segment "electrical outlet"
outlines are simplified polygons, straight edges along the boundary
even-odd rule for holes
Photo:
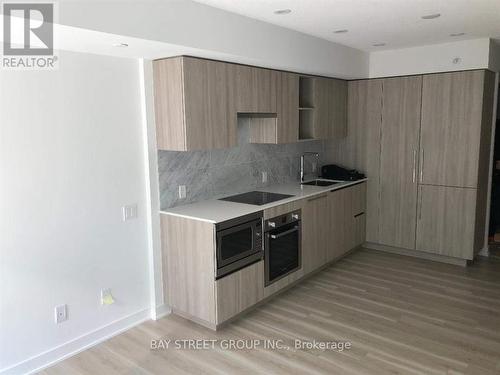
[[[267,171],[262,171],[262,183],[267,183],[268,181],[268,175]]]
[[[105,306],[106,305],[110,305],[114,303],[115,302],[111,292],[111,289],[109,288],[104,288],[106,289],[101,289],[101,305]]]
[[[123,206],[122,209],[122,215],[123,221],[126,221],[137,218],[137,204],[133,204],[131,205]]]
[[[178,192],[179,199],[185,199],[186,197],[186,186],[184,185],[179,185]]]
[[[55,316],[55,323],[58,324],[63,322],[67,320],[68,318],[67,305],[65,304],[61,305],[59,305],[54,308]]]

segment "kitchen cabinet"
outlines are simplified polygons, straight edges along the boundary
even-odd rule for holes
[[[299,138],[299,77],[296,73],[278,72],[277,83],[278,81],[277,94],[277,117],[261,116],[254,116],[250,117],[250,143],[262,143],[281,144],[297,142]]]
[[[163,260],[163,284],[166,301],[173,311],[187,318],[191,318],[211,328],[215,328],[216,324],[215,281],[215,234],[214,225],[211,223],[168,215],[161,215],[161,237]]]
[[[345,229],[345,247],[348,251],[361,245],[365,242],[366,220],[366,183],[361,183],[345,189],[345,203],[344,220],[346,228]]]
[[[192,150],[234,147],[237,143],[236,137],[237,121],[235,103],[235,90],[236,78],[234,70],[231,64],[189,57],[178,57],[153,61],[155,115],[157,134],[157,145],[160,150],[169,150],[188,151]]]
[[[242,113],[256,113],[277,114],[277,88],[279,72],[274,70],[233,64],[231,69],[234,69],[236,80],[236,111]]]
[[[329,87],[329,112],[330,124],[328,138],[331,139],[344,139],[347,135],[347,95],[348,91],[347,86],[347,81],[336,79],[329,79],[330,82]]]
[[[278,101],[277,132],[277,139],[276,143],[288,143],[297,142],[299,137],[299,77],[297,74],[284,72],[279,72]]]
[[[348,85],[348,135],[346,139],[339,143],[335,149],[335,159],[338,164],[357,169],[370,177],[366,184],[367,205],[366,214],[366,242],[379,242],[379,227],[380,197],[379,183],[381,150],[382,104],[382,79],[371,80],[351,81]]]
[[[351,204],[349,188],[329,192],[327,199],[327,207],[329,215],[329,225],[330,229],[328,238],[327,257],[327,261],[331,261],[342,256],[349,250],[348,237],[348,229],[351,224],[350,213]]]
[[[260,261],[254,264],[222,278],[215,282],[217,306],[217,325],[233,317],[239,313],[254,305],[264,298],[264,261]]]
[[[205,149],[230,148],[237,145],[237,116],[243,116],[250,119],[250,142],[279,144],[296,142],[300,139],[339,139],[347,136],[347,82],[343,80],[309,76],[304,76],[294,73],[186,56],[180,56],[153,61],[153,74],[155,117],[158,149],[163,150],[191,151]]]
[[[327,259],[327,253],[329,226],[329,215],[327,205],[327,194],[321,194],[321,195],[310,198],[304,202],[302,210],[302,266],[305,275],[306,274],[326,264]]]
[[[275,294],[330,262],[341,257],[364,242],[364,214],[366,207],[366,183],[363,182],[336,190],[318,194],[312,197],[294,200],[265,209],[263,213],[264,220],[299,210],[301,211],[301,267],[297,270],[265,287],[265,260],[256,260],[256,262],[220,278],[216,278],[217,260],[216,223],[164,213],[160,215],[161,223],[161,241],[164,278],[163,282],[164,298],[174,313],[215,330],[224,323],[268,297]]]
[[[476,189],[425,185],[419,185],[419,201],[416,244],[417,250],[448,256],[466,259],[472,259],[474,255],[474,239],[476,215],[476,203],[477,193]]]
[[[314,118],[313,139],[340,139],[346,137],[347,133],[347,81],[319,77],[314,79],[314,97],[313,101],[314,107]]]
[[[415,249],[416,208],[417,210],[417,178],[420,119],[422,76],[417,76],[392,78],[383,80],[383,98],[380,157],[379,210],[378,220],[379,226],[378,243],[386,245],[409,249]]]
[[[483,96],[489,94],[484,92],[485,74],[492,77],[493,73],[482,70],[425,75],[423,79],[422,98],[422,120],[420,142],[420,163],[419,182],[423,184],[477,188],[478,183],[478,171],[483,110]]]

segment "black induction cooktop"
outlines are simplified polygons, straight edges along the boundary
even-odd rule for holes
[[[291,197],[294,195],[281,194],[268,192],[254,191],[249,192],[245,193],[223,198],[219,199],[221,200],[233,202],[249,204],[254,205],[262,205],[277,201]]]

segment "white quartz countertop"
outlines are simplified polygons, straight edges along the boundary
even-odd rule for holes
[[[318,186],[302,185],[298,182],[278,185],[274,185],[253,190],[292,195],[292,197],[277,201],[262,206],[212,199],[175,207],[160,211],[161,214],[165,214],[214,223],[219,223],[245,215],[260,211],[294,201],[314,196],[323,193],[367,181],[367,179],[353,181],[343,181],[334,185],[326,186]]]

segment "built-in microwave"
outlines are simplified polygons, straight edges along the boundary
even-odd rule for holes
[[[220,278],[228,274],[236,271],[261,259],[264,257],[262,224],[263,216],[262,211],[250,214],[223,222],[216,225],[216,258],[217,266],[216,277]]]

